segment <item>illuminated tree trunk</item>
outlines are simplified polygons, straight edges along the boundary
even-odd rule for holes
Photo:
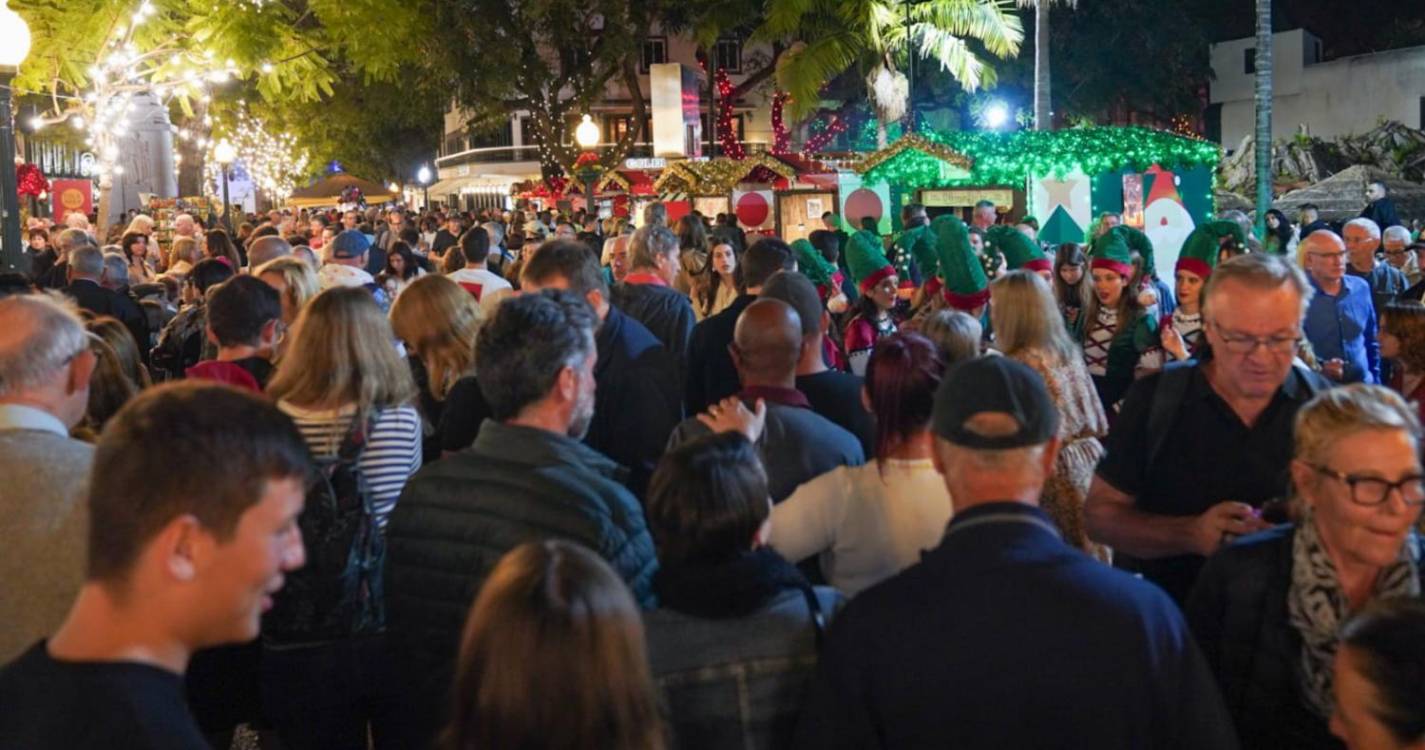
[[[1255,231],[1259,239],[1265,235],[1265,213],[1271,207],[1272,189],[1271,157],[1272,153],[1272,13],[1271,0],[1256,0],[1255,97],[1256,131],[1255,139],[1256,207]]]

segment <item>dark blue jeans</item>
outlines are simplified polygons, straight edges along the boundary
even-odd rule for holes
[[[264,715],[275,728],[285,749],[367,750],[369,732],[376,749],[399,747],[406,730],[401,724],[403,716],[398,704],[399,689],[384,635],[362,637],[307,646],[265,648],[261,666],[261,684]]]

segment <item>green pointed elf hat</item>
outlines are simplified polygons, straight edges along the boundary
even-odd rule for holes
[[[832,284],[834,276],[838,273],[836,267],[826,260],[824,256],[806,239],[797,239],[790,244],[798,264],[799,270],[818,286],[824,286]]]
[[[989,300],[988,280],[979,259],[970,245],[968,229],[962,221],[950,215],[942,215],[933,220],[930,226],[935,242],[940,274],[944,284],[943,297],[950,306],[963,311],[972,311],[984,306]]]
[[[895,275],[895,268],[886,257],[880,237],[874,233],[866,230],[860,230],[851,235],[846,250],[846,261],[849,270],[860,291],[864,294],[885,278]]]
[[[921,226],[907,229],[897,241],[897,246],[905,249],[915,261],[923,279],[933,279],[938,273],[938,260],[935,247],[935,239],[928,223]]]
[[[1052,272],[1053,264],[1046,256],[1037,243],[1031,240],[1016,228],[1005,225],[996,225],[988,228],[985,242],[1003,255],[1010,270],[1024,269],[1034,271],[1047,271]]]
[[[1090,249],[1090,265],[1092,270],[1109,270],[1127,279],[1132,277],[1133,269],[1130,248],[1121,232],[1109,231],[1095,239]]]
[[[1223,238],[1231,237],[1234,243],[1240,247],[1246,247],[1245,232],[1236,221],[1211,221],[1197,227],[1189,234],[1182,248],[1175,269],[1186,271],[1205,279],[1212,273],[1218,259]]]
[[[1111,228],[1110,232],[1120,235],[1131,251],[1138,253],[1142,259],[1145,277],[1156,277],[1155,254],[1153,244],[1146,234],[1134,227],[1122,225]]]

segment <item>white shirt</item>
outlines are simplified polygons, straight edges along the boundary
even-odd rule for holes
[[[50,413],[37,408],[18,404],[0,404],[0,430],[32,430],[50,432],[63,437],[68,437],[69,433],[62,421]]]
[[[486,269],[464,268],[448,274],[448,277],[459,284],[473,295],[483,308],[496,303],[498,299],[511,293],[513,288],[510,283],[498,275]]]
[[[334,263],[325,263],[318,272],[319,286],[322,291],[338,287],[362,287],[369,284],[374,283],[374,279],[368,272],[361,268]]]
[[[793,563],[820,553],[820,566],[829,583],[850,597],[920,561],[921,552],[938,546],[953,513],[949,493],[929,458],[912,460],[890,459],[881,464],[873,460],[859,467],[839,467],[800,486],[790,497],[772,508],[770,545]]]

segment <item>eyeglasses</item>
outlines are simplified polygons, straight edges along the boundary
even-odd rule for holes
[[[1391,482],[1379,478],[1345,474],[1321,465],[1310,465],[1312,469],[1324,475],[1341,481],[1349,487],[1351,499],[1357,504],[1365,506],[1378,506],[1387,502],[1392,491],[1399,491],[1402,500],[1408,506],[1416,506],[1425,505],[1425,478],[1418,474],[1407,477],[1397,482]]]
[[[1223,348],[1231,353],[1239,355],[1250,355],[1259,347],[1265,348],[1268,352],[1276,354],[1294,353],[1301,339],[1299,334],[1287,336],[1258,337],[1248,336],[1230,332],[1214,321],[1213,326],[1217,331],[1222,341]]]

